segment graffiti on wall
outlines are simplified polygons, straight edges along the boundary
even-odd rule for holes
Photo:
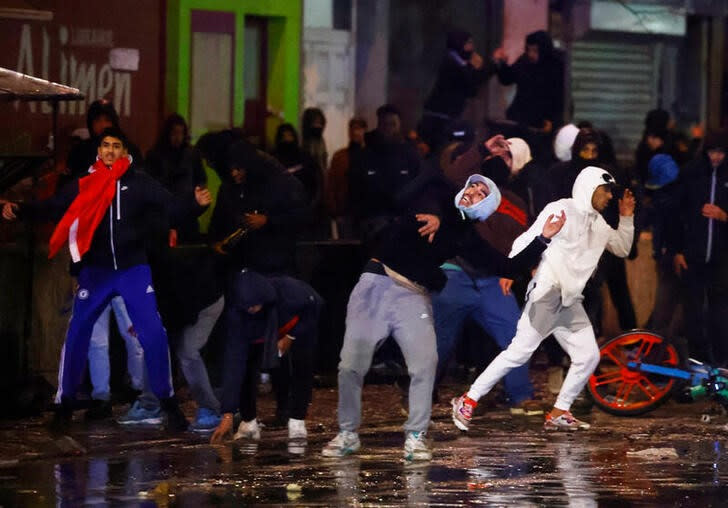
[[[79,27],[57,26],[50,30],[45,26],[38,27],[24,24],[21,29],[16,71],[54,81],[77,88],[86,96],[86,100],[60,104],[60,114],[84,115],[88,104],[99,98],[106,98],[112,101],[119,114],[128,117],[131,111],[132,91],[132,73],[113,68],[106,55],[114,49],[114,35],[112,30]],[[23,104],[17,104],[17,108],[28,108],[33,114],[39,110],[44,114],[51,114],[51,108],[47,103],[37,104],[30,102]],[[75,48],[93,49],[104,51],[105,62],[97,58],[92,60],[75,52]],[[58,74],[51,74],[51,65]],[[40,55],[40,59],[36,60],[35,56]]]

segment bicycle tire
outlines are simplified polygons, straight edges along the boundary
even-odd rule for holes
[[[605,412],[619,416],[636,416],[654,410],[666,401],[678,384],[678,380],[667,376],[636,371],[627,367],[628,361],[651,363],[672,367],[679,367],[680,361],[676,348],[662,336],[646,330],[632,330],[609,340],[600,349],[600,362],[588,382],[588,390],[596,405]]]

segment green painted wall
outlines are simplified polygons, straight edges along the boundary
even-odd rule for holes
[[[167,0],[167,33],[166,112],[177,112],[189,120],[189,103],[191,52],[191,10],[199,10],[231,12],[235,14],[236,33],[234,42],[235,52],[233,122],[235,126],[242,126],[244,115],[243,59],[244,51],[244,39],[243,35],[245,15],[268,17],[268,51],[269,65],[267,95],[268,102],[274,111],[282,111],[286,121],[297,124],[299,116],[301,69],[302,0]]]

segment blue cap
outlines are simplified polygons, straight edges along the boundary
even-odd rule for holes
[[[651,158],[648,164],[648,178],[645,187],[649,189],[658,189],[676,180],[679,173],[679,169],[672,157],[666,154],[657,154]]]

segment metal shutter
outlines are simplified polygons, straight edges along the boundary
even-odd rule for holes
[[[571,83],[575,122],[590,120],[596,128],[605,131],[612,137],[618,159],[623,162],[632,160],[635,149],[641,137],[645,114],[656,105],[656,82],[655,45],[626,42],[608,42],[580,41],[572,45]]]

